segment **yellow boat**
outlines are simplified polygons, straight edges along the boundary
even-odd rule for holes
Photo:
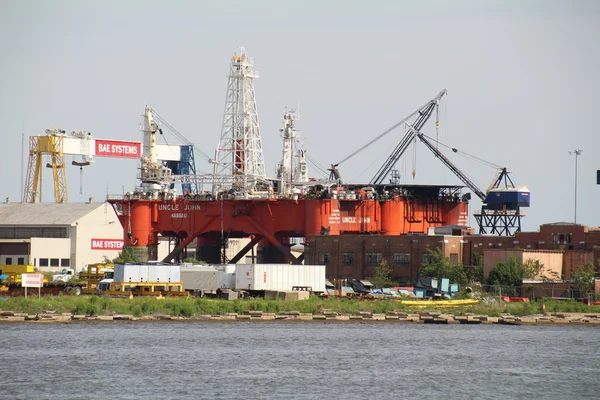
[[[477,304],[481,301],[474,299],[450,299],[448,300],[395,300],[404,305],[415,307],[454,307],[467,306]]]

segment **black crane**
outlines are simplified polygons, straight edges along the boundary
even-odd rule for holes
[[[399,122],[395,124],[379,135],[343,159],[331,165],[328,169],[330,172],[330,180],[341,182],[341,176],[337,167],[388,134],[399,126],[405,124],[408,128],[403,138],[383,164],[369,183],[373,185],[382,184],[386,177],[390,172],[411,143],[416,139],[416,133],[420,131],[431,116],[438,105],[440,100],[448,91],[444,88],[438,95],[421,107]],[[412,124],[408,122],[415,117],[417,118]]]
[[[507,169],[494,165],[497,169],[497,174],[485,193],[461,171],[420,131],[432,115],[434,111],[438,111],[440,100],[448,92],[445,88],[438,95],[404,119],[392,126],[375,138],[329,168],[330,174],[330,180],[341,183],[341,176],[337,167],[392,131],[404,123],[408,128],[404,136],[370,181],[370,185],[381,185],[412,142],[418,139],[458,177],[482,202],[482,210],[474,214],[478,225],[480,234],[490,234],[510,236],[517,232],[521,231],[521,218],[525,215],[521,213],[520,207],[530,207],[530,191],[526,188],[516,188],[510,177]],[[466,194],[465,200],[470,199],[470,194]],[[452,152],[458,152],[456,148],[452,148]],[[413,124],[408,122],[415,117]]]
[[[530,191],[526,188],[517,188],[510,177],[506,167],[496,169],[497,173],[488,189],[485,193],[479,188],[440,151],[430,142],[424,134],[418,132],[416,137],[438,158],[482,201],[482,208],[480,212],[474,213],[479,229],[479,234],[493,234],[501,236],[511,236],[521,231],[521,218],[525,215],[521,213],[520,207],[530,207]],[[452,152],[458,152],[457,148],[452,148]],[[501,186],[504,181],[504,187]]]

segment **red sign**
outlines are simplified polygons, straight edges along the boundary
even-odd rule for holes
[[[91,239],[91,250],[121,250],[124,245],[124,241],[117,239]]]
[[[95,142],[95,155],[98,156],[114,157],[129,158],[140,158],[142,155],[142,148],[140,142],[131,142],[107,140],[97,140]]]

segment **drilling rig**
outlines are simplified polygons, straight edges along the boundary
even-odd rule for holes
[[[282,158],[273,179],[266,175],[253,80],[258,77],[252,60],[243,50],[230,59],[224,115],[219,143],[213,161],[213,172],[184,175],[170,174],[153,163],[152,152],[142,161],[141,174],[142,186],[124,195],[108,196],[108,202],[112,204],[124,229],[125,248],[143,260],[156,260],[158,236],[170,238],[174,246],[163,262],[185,259],[188,245],[196,241],[196,258],[212,263],[236,263],[254,246],[259,245],[258,262],[302,263],[304,255],[296,257],[290,252],[291,238],[303,238],[305,245],[311,235],[371,234],[396,235],[407,233],[427,233],[429,228],[449,224],[459,224],[465,222],[469,204],[461,195],[459,186],[422,186],[408,189],[400,186],[341,184],[341,180],[317,180],[309,178],[306,165],[307,153],[297,143],[295,125],[298,116],[290,110],[284,113],[280,135],[283,143]],[[224,256],[228,238],[250,238],[250,242],[229,260]],[[192,184],[198,186],[198,193],[180,196],[164,189],[175,183]],[[151,146],[156,129],[147,117],[144,132]],[[431,206],[430,201],[415,192],[435,197],[435,208]]]

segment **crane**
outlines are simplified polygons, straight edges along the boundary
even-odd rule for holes
[[[191,176],[196,175],[195,153],[201,157],[201,158],[210,163],[212,159],[205,152],[179,132],[160,115],[155,110],[154,115],[155,119],[160,123],[158,130],[161,135],[165,138],[163,134],[163,127],[167,128],[167,131],[172,133],[181,143],[181,159],[178,161],[168,161],[164,164],[173,171],[173,175]],[[199,193],[199,188],[195,182],[182,182],[181,185],[183,194],[195,194]]]
[[[513,182],[506,167],[499,167],[489,187],[484,192],[450,161],[437,147],[433,145],[423,133],[416,132],[418,139],[439,159],[482,201],[482,210],[474,215],[479,227],[479,234],[495,234],[501,236],[511,236],[516,232],[521,232],[521,218],[525,216],[521,211],[519,207],[530,207],[530,193],[527,187],[516,187]],[[458,152],[457,148],[452,148],[452,152]]]
[[[68,202],[68,198],[64,155],[71,155],[82,156],[82,162],[73,161],[72,164],[81,168],[91,164],[95,157],[108,157],[140,159],[146,151],[147,157],[161,162],[168,161],[179,161],[181,157],[180,145],[155,144],[155,152],[151,154],[144,147],[150,149],[148,142],[143,147],[141,142],[97,139],[88,131],[73,131],[69,133],[62,129],[51,128],[45,131],[46,135],[30,137],[28,166],[23,198],[23,203],[31,203],[42,202],[42,164],[44,155],[49,155],[52,161],[45,166],[53,169],[54,197],[55,202],[60,203]],[[146,135],[150,134],[152,130],[148,125]]]
[[[408,129],[403,137],[369,183],[373,185],[382,184],[384,180],[404,153],[410,144],[416,140],[416,132],[420,131],[438,106],[442,97],[447,94],[447,89],[443,89],[432,99],[405,118],[392,126],[376,137],[343,159],[331,165],[328,169],[330,172],[330,180],[341,182],[341,176],[337,167],[385,136],[398,127],[404,124]],[[417,118],[412,124],[408,122],[415,117]]]

